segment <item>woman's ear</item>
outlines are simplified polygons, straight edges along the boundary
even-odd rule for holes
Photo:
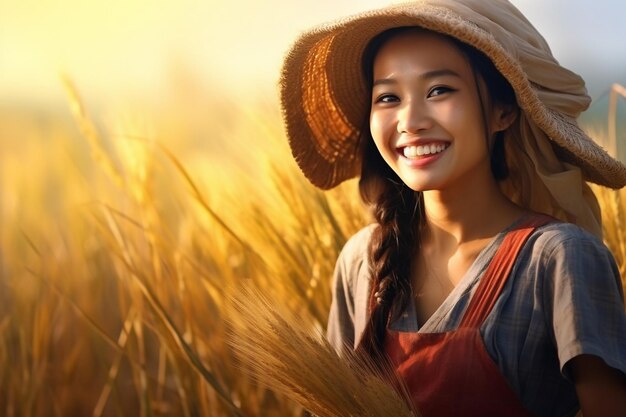
[[[505,106],[501,105],[496,107],[493,115],[492,124],[492,132],[498,132],[503,131],[510,127],[516,119],[519,113],[519,110],[517,106],[511,106],[509,105]]]

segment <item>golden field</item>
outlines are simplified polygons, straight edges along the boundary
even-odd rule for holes
[[[149,116],[110,115],[91,112],[67,80],[68,106],[54,111],[0,108],[0,335],[0,416],[300,416],[302,407],[254,382],[237,362],[230,340],[236,321],[232,304],[243,287],[257,287],[271,303],[285,307],[313,333],[324,327],[330,300],[330,279],[337,254],[348,237],[369,221],[353,181],[327,193],[317,191],[303,178],[290,156],[283,134],[278,107],[273,99],[236,103],[189,94]],[[597,190],[604,210],[605,237],[626,277],[625,191]]]

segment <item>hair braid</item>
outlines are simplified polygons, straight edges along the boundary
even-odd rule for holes
[[[403,183],[382,159],[370,140],[366,142],[363,163],[363,172],[359,186],[364,200],[374,205],[374,216],[379,226],[374,231],[369,248],[369,259],[372,276],[372,296],[369,320],[358,347],[373,357],[380,355],[388,322],[398,317],[404,310],[409,302],[412,293],[411,286],[411,260],[417,249],[419,241],[418,234],[421,215],[420,194],[412,190]]]

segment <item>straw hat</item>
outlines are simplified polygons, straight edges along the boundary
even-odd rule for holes
[[[360,175],[359,137],[369,114],[370,94],[362,69],[362,55],[370,40],[387,29],[405,26],[416,26],[449,35],[476,48],[488,56],[514,89],[522,114],[529,125],[523,131],[538,133],[548,139],[558,160],[579,167],[585,180],[613,188],[626,186],[626,167],[610,156],[580,129],[576,121],[579,114],[589,106],[590,100],[581,77],[558,64],[544,39],[520,12],[506,0],[425,0],[397,5],[353,16],[312,29],[299,38],[285,59],[280,83],[282,109],[292,153],[304,174],[313,184],[323,189],[329,189],[348,179]]]

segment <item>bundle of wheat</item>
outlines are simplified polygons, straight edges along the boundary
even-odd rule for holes
[[[315,326],[302,315],[287,309],[280,303],[272,303],[259,291],[248,286],[243,288],[233,301],[234,308],[231,317],[231,344],[239,359],[242,370],[274,390],[288,396],[318,417],[400,417],[419,416],[418,411],[412,410],[405,389],[396,390],[391,386],[402,387],[392,370],[382,370],[365,357],[355,354],[349,349],[340,357]]]

